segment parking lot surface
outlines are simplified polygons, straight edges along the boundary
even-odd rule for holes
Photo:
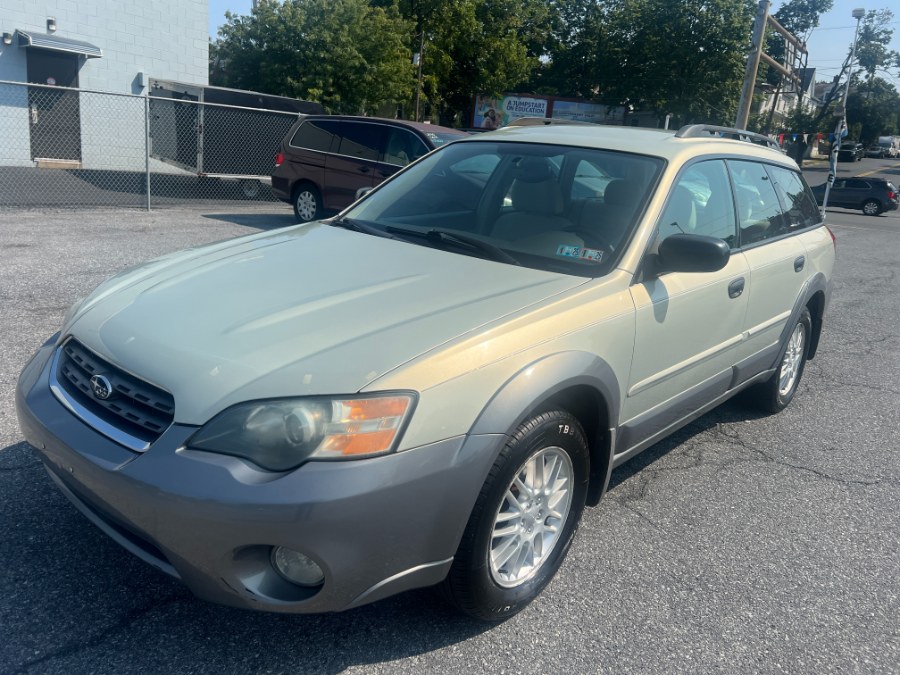
[[[0,211],[0,415],[0,673],[167,672],[182,673],[363,673],[484,672],[496,673],[669,672],[897,672],[900,668],[900,321],[900,218],[896,212],[873,218],[840,209],[828,217],[838,238],[834,294],[818,356],[809,364],[795,402],[779,416],[761,416],[734,400],[714,410],[617,470],[602,504],[585,512],[580,532],[559,575],[532,606],[504,624],[490,627],[453,614],[424,589],[342,614],[317,616],[268,616],[199,602],[178,583],[126,553],[82,517],[51,482],[19,433],[12,401],[16,376],[36,347],[57,329],[68,306],[105,278],[126,267],[169,251],[292,223],[287,207],[268,205],[267,210],[219,212],[197,208],[159,211]]]

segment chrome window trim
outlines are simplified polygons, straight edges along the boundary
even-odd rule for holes
[[[57,376],[59,359],[62,352],[63,346],[59,346],[56,350],[50,364],[49,382],[51,391],[61,404],[77,417],[99,433],[130,450],[140,453],[147,451],[152,443],[126,433],[107,422],[87,409],[71,397],[65,390],[59,381]]]

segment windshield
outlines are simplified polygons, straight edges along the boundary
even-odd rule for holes
[[[468,134],[461,132],[459,133],[445,132],[425,131],[424,133],[429,139],[434,147],[439,147],[453,141],[465,138]]]
[[[385,184],[343,215],[362,227],[375,228],[410,243],[441,248],[455,254],[473,255],[501,262],[588,277],[609,273],[638,221],[664,163],[661,159],[626,153],[570,147],[506,142],[470,141],[449,145],[421,160]]]

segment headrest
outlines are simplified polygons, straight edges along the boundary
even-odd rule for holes
[[[632,184],[625,180],[617,179],[610,182],[606,187],[604,193],[604,203],[617,206],[633,206],[636,202],[639,196],[637,192],[633,188]]]

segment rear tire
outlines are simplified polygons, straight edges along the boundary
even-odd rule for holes
[[[874,216],[878,216],[881,212],[881,204],[877,200],[871,199],[863,203],[862,210],[865,215]]]
[[[297,221],[303,223],[312,221],[320,217],[322,210],[322,202],[320,192],[311,184],[305,183],[296,187],[292,194],[292,204]]]
[[[450,571],[441,588],[444,597],[462,612],[486,621],[502,621],[522,610],[545,588],[563,562],[575,533],[585,504],[589,472],[589,451],[585,435],[576,418],[564,410],[552,410],[532,417],[518,428],[500,453],[483,486],[469,520]]]
[[[749,399],[758,407],[770,413],[778,413],[789,405],[796,392],[803,374],[808,355],[812,325],[810,311],[804,307],[788,338],[787,344],[778,369],[767,381],[748,390]]]

